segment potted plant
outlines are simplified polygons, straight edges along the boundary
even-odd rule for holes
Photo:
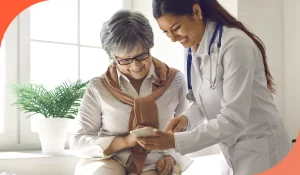
[[[65,141],[68,128],[68,124],[70,119],[74,119],[77,114],[81,99],[85,91],[88,81],[84,82],[80,80],[75,81],[77,82],[65,81],[58,86],[51,90],[47,90],[43,85],[39,85],[31,83],[23,84],[14,84],[11,86],[12,92],[16,97],[16,101],[12,105],[17,106],[19,110],[23,111],[25,113],[30,113],[27,118],[37,114],[41,116],[35,119],[38,124],[38,128],[37,129],[41,143],[42,148],[42,152],[46,154],[56,155],[63,154]]]

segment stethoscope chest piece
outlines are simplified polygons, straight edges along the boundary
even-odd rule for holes
[[[186,98],[190,101],[195,101],[195,99],[192,89],[189,89],[187,95],[186,93]]]

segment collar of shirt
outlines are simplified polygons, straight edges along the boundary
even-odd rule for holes
[[[206,55],[208,55],[208,51],[210,42],[212,36],[217,23],[209,20],[207,20],[206,23],[206,25],[204,33],[199,46],[196,52],[197,53],[193,53],[194,56],[198,56],[203,57]]]
[[[145,79],[149,79],[153,77],[152,83],[153,82],[156,80],[160,80],[159,79],[155,71],[155,67],[154,67],[153,63],[152,63],[148,73]],[[130,82],[126,75],[123,74],[118,68],[117,66],[117,71],[119,86],[121,86],[121,80],[120,82],[121,78],[122,78],[128,82],[129,84]]]

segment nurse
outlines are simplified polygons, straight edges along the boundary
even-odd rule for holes
[[[187,76],[189,91],[187,97],[192,103],[189,109],[171,121],[164,131],[157,131],[158,138],[138,138],[138,143],[147,149],[158,150],[175,148],[178,153],[185,154],[200,150],[218,143],[231,170],[229,174],[244,175],[252,175],[269,169],[280,162],[290,151],[291,145],[288,135],[274,103],[272,93],[275,93],[274,83],[267,64],[265,48],[261,40],[247,29],[242,23],[230,15],[216,0],[153,0],[153,14],[161,30],[174,42],[178,42],[188,50],[186,57],[187,69]]]

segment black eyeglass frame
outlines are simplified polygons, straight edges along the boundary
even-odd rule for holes
[[[132,63],[134,59],[135,60],[138,61],[142,61],[148,58],[149,58],[150,54],[150,53],[149,49],[148,51],[136,56],[131,58],[127,58],[119,60],[118,59],[115,55],[115,58],[119,65],[128,65]],[[122,61],[128,61],[128,63],[122,63]],[[144,57],[140,57],[144,55],[146,54],[148,55]],[[139,59],[140,58],[142,59]]]

